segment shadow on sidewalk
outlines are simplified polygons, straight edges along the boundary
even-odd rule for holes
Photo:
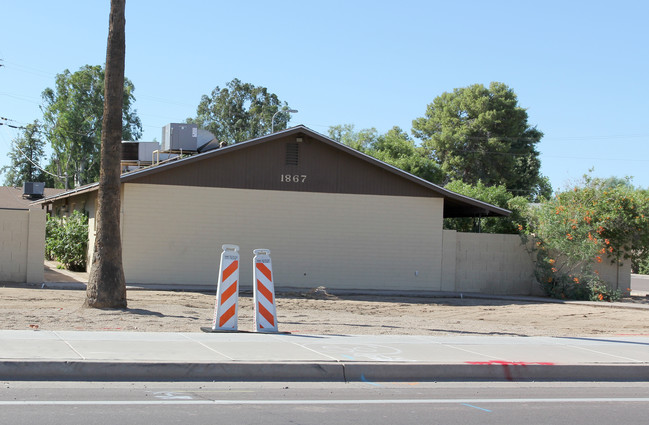
[[[59,262],[46,260],[44,263],[44,283],[78,283],[87,284],[90,275],[86,272],[75,272],[58,268]]]

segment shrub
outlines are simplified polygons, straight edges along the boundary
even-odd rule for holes
[[[646,191],[634,189],[628,181],[602,180],[585,176],[583,184],[557,194],[556,197],[528,210],[528,220],[519,227],[525,234],[534,237],[537,258],[535,275],[544,290],[550,297],[608,301],[618,299],[621,295],[619,291],[610,290],[599,276],[596,269],[597,264],[605,262],[620,265],[622,260],[631,260],[640,266],[640,253],[646,253],[649,246],[649,197]]]
[[[46,226],[46,245],[45,254],[47,259],[60,261],[68,270],[79,271],[85,271],[86,267],[87,244],[88,238],[88,217],[78,211],[74,211],[72,215],[65,218],[49,217]]]
[[[526,219],[520,213],[526,208],[528,201],[526,198],[512,195],[504,185],[492,186],[486,186],[480,180],[474,185],[465,183],[459,180],[453,180],[446,185],[445,189],[503,208],[511,210],[512,214],[506,218],[498,217],[476,218],[444,218],[444,228],[461,232],[474,232],[489,233],[514,234],[518,233],[519,229],[518,225]]]

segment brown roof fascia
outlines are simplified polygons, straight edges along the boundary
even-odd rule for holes
[[[30,205],[50,204],[57,200],[67,198],[76,195],[90,192],[98,190],[99,184],[98,182],[90,184],[71,190],[66,191],[56,195],[44,198],[40,200],[31,203]]]
[[[287,129],[246,141],[230,145],[165,164],[134,171],[121,176],[121,182],[124,183],[138,179],[139,177],[157,173],[213,157],[293,135],[305,134],[333,147],[344,151],[351,155],[380,167],[426,188],[442,196],[473,207],[477,213],[469,216],[477,215],[485,217],[490,216],[509,216],[511,211],[450,191],[400,169],[331,139],[302,125]],[[86,186],[35,202],[34,204],[49,203],[59,199],[96,190],[98,189],[98,182]]]

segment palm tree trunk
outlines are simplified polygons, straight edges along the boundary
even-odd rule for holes
[[[97,231],[87,291],[87,297],[84,306],[98,308],[126,308],[126,289],[123,269],[120,230],[120,153],[122,133],[122,107],[124,80],[125,46],[125,0],[111,0],[111,6],[106,60],[104,102],[101,142],[101,165],[98,195],[97,222]]]

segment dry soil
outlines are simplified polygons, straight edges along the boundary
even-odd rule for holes
[[[585,305],[476,299],[368,296],[333,296],[322,290],[277,294],[277,308],[280,331],[308,334],[444,335],[556,336],[633,335],[649,335],[649,310],[613,309],[609,303],[599,307]],[[2,286],[0,283],[0,328],[19,330],[147,331],[159,332],[200,332],[200,327],[211,326],[214,309],[215,294],[188,292],[128,290],[128,310],[103,310],[82,308],[86,291]],[[239,330],[252,330],[252,297],[244,294],[239,300]]]

